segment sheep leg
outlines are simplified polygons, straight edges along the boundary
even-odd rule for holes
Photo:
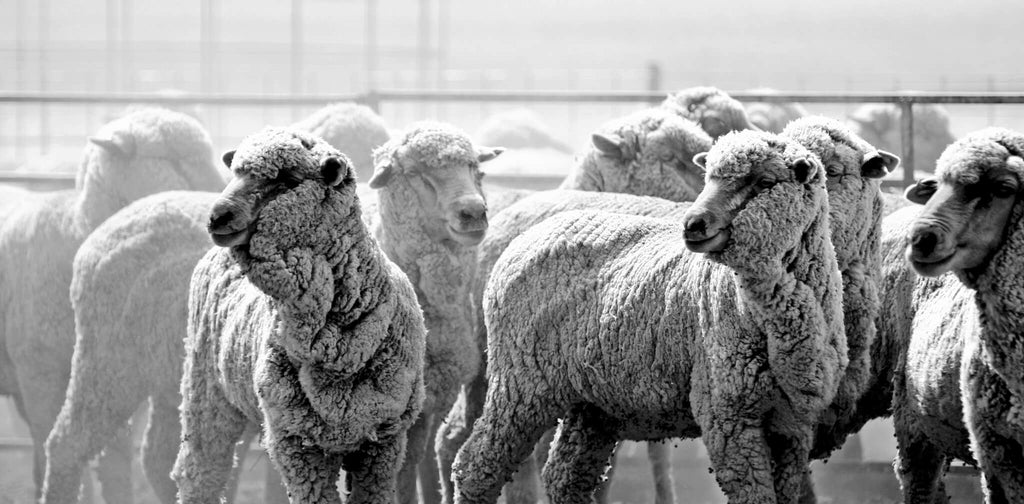
[[[346,473],[346,482],[350,492],[345,504],[393,504],[397,498],[396,491],[399,469],[402,464],[407,441],[406,436],[400,434],[374,444],[366,443],[360,451],[347,454],[342,459],[342,467]]]
[[[672,474],[672,451],[670,441],[647,441],[647,454],[651,465],[655,488],[655,504],[675,504],[674,486],[674,482]]]
[[[554,426],[559,415],[563,410],[553,398],[557,397],[547,384],[528,376],[509,375],[505,376],[495,373],[489,386],[483,415],[477,421],[469,438],[457,455],[453,470],[455,482],[456,504],[481,503],[493,504],[498,499],[503,483],[509,480],[514,470],[531,452],[534,446],[546,429]],[[507,379],[511,383],[505,384],[499,382]]]
[[[435,441],[435,445],[440,473],[440,479],[442,487],[442,504],[450,504],[454,503],[452,468],[457,453],[468,438],[476,420],[482,413],[487,387],[486,376],[480,372],[472,381],[464,386],[462,393],[451,409],[445,421],[439,430]]]
[[[168,391],[161,394],[155,394],[150,397],[150,407],[148,423],[142,450],[142,463],[148,481],[162,504],[174,504],[177,488],[170,476],[174,463],[180,438],[181,430],[178,414],[178,406],[182,399],[177,391]]]
[[[617,434],[616,423],[596,407],[589,405],[582,405],[569,410],[556,432],[553,442],[553,448],[543,469],[542,478],[552,504],[592,504],[595,500],[594,491],[604,479],[605,470],[609,467],[617,442]]]
[[[33,443],[34,453],[33,475],[35,486],[35,499],[41,496],[46,466],[45,442],[61,409],[68,380],[67,362],[62,362],[63,366],[55,362],[52,355],[42,360],[37,354],[33,360],[15,357],[17,362],[29,362],[33,364],[19,366],[16,370],[18,382],[21,388],[21,396],[24,401],[26,417]]]
[[[177,484],[179,504],[206,504],[221,501],[234,464],[235,445],[245,431],[248,423],[244,415],[231,405],[215,383],[208,383],[203,376],[204,369],[197,369],[192,372],[200,377],[183,376],[183,387],[186,391],[181,408],[181,442],[172,475]]]
[[[897,446],[897,457],[894,463],[903,494],[903,502],[907,504],[930,504],[948,501],[941,479],[944,469],[948,464],[948,460],[941,450],[928,440],[926,436],[900,425],[907,419],[897,416],[896,430]]]
[[[398,475],[398,504],[418,504],[417,487],[418,464],[423,460],[426,449],[427,439],[432,415],[424,410],[407,432],[407,443],[404,460]]]
[[[119,380],[118,376],[100,372],[96,366],[82,365],[77,368],[63,407],[46,442],[46,474],[43,489],[43,501],[50,503],[72,503],[77,501],[84,468],[118,433],[130,420],[134,411],[144,398],[145,391],[138,380]],[[105,482],[104,491],[115,486]],[[117,394],[108,393],[116,387]],[[130,465],[125,469],[130,471]]]
[[[108,442],[101,453],[96,471],[97,477],[100,482],[103,499],[108,504],[129,504],[134,502],[132,478],[132,463],[134,456],[134,449],[130,431],[127,425],[122,424]]]
[[[271,431],[267,445],[267,450],[271,460],[281,474],[290,502],[295,503],[326,504],[341,504],[341,498],[336,485],[342,465],[342,454],[331,453],[318,446],[305,445],[302,438],[292,435],[278,436],[278,433]],[[359,502],[353,497],[349,504]]]
[[[436,399],[434,412],[430,416],[430,422],[427,427],[425,444],[425,452],[418,466],[419,479],[423,504],[441,504],[442,496],[441,474],[437,454],[435,447],[438,434],[441,429],[441,414],[449,412],[456,400],[456,393],[453,387]]]
[[[771,455],[759,420],[734,418],[718,419],[702,426],[702,438],[706,445],[716,480],[729,502],[739,502],[753,504],[776,504],[775,484],[771,466]]]
[[[806,432],[797,434],[770,432],[766,434],[766,438],[772,458],[774,468],[773,473],[774,485],[777,503],[787,502],[793,504],[800,502],[806,481],[810,479],[809,462],[809,454],[812,436],[810,427]]]

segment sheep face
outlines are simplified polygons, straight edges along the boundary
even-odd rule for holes
[[[937,276],[952,270],[968,286],[973,285],[973,280],[986,266],[989,260],[1002,244],[1013,209],[1024,185],[1024,160],[996,141],[980,142],[976,137],[968,136],[947,149],[939,160],[939,168],[935,178],[922,181],[907,189],[906,198],[925,206],[911,227],[907,258],[918,273],[927,276]]]
[[[326,143],[306,134],[288,130],[269,128],[246,139],[237,151],[230,151],[224,154],[223,161],[233,171],[233,178],[212,207],[208,227],[213,243],[223,247],[246,247],[261,230],[260,222],[265,213],[275,214],[275,221],[266,227],[271,232],[290,242],[275,248],[302,247],[304,242],[317,237],[309,230],[331,224],[320,221],[323,216],[315,215],[319,203],[324,206],[333,199],[332,193],[346,189],[354,195],[354,179],[349,161]],[[285,216],[276,214],[310,214],[305,216]],[[288,226],[311,229],[283,229]]]
[[[793,140],[766,133],[747,131],[726,135],[705,155],[698,155],[694,161],[706,165],[708,172],[705,188],[683,216],[684,240],[689,250],[708,254],[708,258],[737,269],[755,274],[768,272],[759,270],[777,262],[785,254],[794,249],[819,212],[826,198],[822,170],[818,158]]]
[[[692,201],[704,186],[704,169],[693,161],[695,155],[710,149],[712,140],[708,135],[687,120],[666,113],[658,122],[650,121],[649,125],[657,124],[655,129],[639,126],[606,133],[596,133],[592,135],[592,143],[602,159],[592,167],[598,172],[593,179],[601,181],[600,191],[609,192],[650,195],[676,201]]]
[[[169,190],[197,190],[216,191],[224,188],[224,181],[213,162],[214,158],[210,138],[204,128],[194,119],[184,114],[157,108],[146,108],[136,110],[106,125],[89,139],[91,146],[86,152],[84,178],[90,182],[103,185],[124,204],[154,193]],[[95,171],[94,166],[103,168]]]
[[[745,109],[741,103],[722,91],[711,87],[698,87],[683,90],[677,93],[669,95],[662,104],[683,117],[694,121],[715,140],[731,131],[752,130],[760,130],[751,123]]]
[[[475,246],[482,241],[488,228],[487,207],[482,187],[482,175],[480,164],[495,158],[503,152],[503,148],[474,147],[464,135],[454,133],[449,127],[428,126],[417,129],[405,137],[382,147],[376,161],[374,174],[369,183],[371,188],[380,189],[393,184],[399,194],[410,194],[410,200],[404,203],[420,207],[421,226],[430,238],[437,242],[453,241],[464,246]]]

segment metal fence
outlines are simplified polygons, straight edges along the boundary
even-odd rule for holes
[[[47,93],[0,93],[0,104],[40,105],[67,104],[87,106],[98,105],[122,105],[145,103],[172,106],[197,105],[279,107],[321,106],[328,103],[347,101],[363,103],[380,112],[390,104],[409,103],[506,103],[529,104],[583,104],[587,103],[654,104],[664,99],[666,93],[650,91],[629,92],[587,91],[505,91],[483,90],[451,91],[414,91],[383,90],[357,94],[279,95],[202,95]],[[935,93],[913,92],[881,93],[851,93],[805,92],[767,93],[740,91],[729,94],[741,101],[788,102],[831,104],[892,103],[901,108],[902,180],[886,180],[884,185],[903,187],[913,182],[915,172],[913,135],[915,126],[913,106],[919,104],[1024,104],[1024,94],[987,92],[971,93]],[[36,188],[69,187],[73,185],[73,175],[0,174],[0,181],[32,186]],[[535,188],[555,187],[561,177],[545,176],[496,176],[489,180],[500,185]]]

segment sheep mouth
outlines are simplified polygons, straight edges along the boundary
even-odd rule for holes
[[[684,236],[684,241],[686,246],[690,251],[699,253],[718,252],[724,249],[731,235],[730,229],[726,228],[719,231],[713,235],[698,239]]]
[[[248,228],[244,228],[237,231],[210,231],[211,238],[214,244],[221,247],[233,247],[248,244],[253,232]]]
[[[945,255],[922,257],[914,256],[912,250],[908,254],[908,258],[914,270],[919,274],[925,276],[937,276],[949,271],[951,264],[957,255],[956,249]]]
[[[459,243],[466,245],[475,245],[480,243],[485,237],[487,228],[485,227],[482,229],[470,231],[461,231],[449,225],[448,230],[452,238]]]

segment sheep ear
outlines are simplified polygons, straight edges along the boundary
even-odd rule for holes
[[[615,134],[610,134],[606,135],[601,133],[594,133],[592,136],[592,143],[597,150],[603,154],[618,159],[623,159],[623,154],[622,147],[624,142],[623,138]]]
[[[375,165],[373,174],[368,182],[370,188],[378,189],[387,185],[393,176],[395,171],[394,163],[392,157],[388,157],[382,160]]]
[[[351,169],[350,164],[347,159],[332,156],[324,159],[321,163],[320,170],[325,184],[331,187],[337,186],[344,181],[351,178]]]
[[[817,163],[813,160],[809,158],[800,158],[793,162],[792,167],[795,174],[795,178],[798,183],[805,184],[811,181],[817,173]]]
[[[708,152],[702,152],[695,155],[692,159],[693,163],[700,167],[701,169],[706,170],[706,160]]]
[[[865,154],[861,167],[861,173],[862,177],[875,179],[884,177],[899,166],[900,161],[899,157],[886,151],[878,150]]]
[[[234,150],[229,150],[222,155],[222,160],[226,167],[230,168],[234,156],[236,151]]]
[[[134,153],[134,145],[130,138],[115,133],[107,137],[88,137],[90,142],[102,148],[111,154],[122,157],[127,158],[131,157]]]
[[[477,158],[479,163],[483,163],[494,159],[500,155],[506,150],[502,147],[487,148],[489,147],[481,147],[477,149]]]
[[[936,191],[938,187],[937,179],[933,178],[926,178],[908,187],[904,193],[904,197],[911,202],[924,205]]]

